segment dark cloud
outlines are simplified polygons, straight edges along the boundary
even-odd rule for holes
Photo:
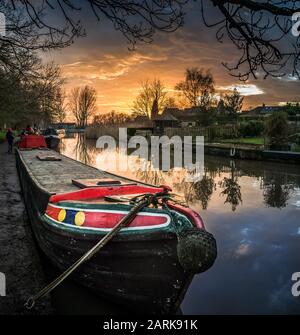
[[[239,52],[228,40],[221,44],[215,39],[215,29],[207,29],[202,22],[199,3],[192,3],[186,8],[187,14],[184,27],[173,33],[156,33],[153,44],[146,44],[138,43],[137,50],[133,52],[128,50],[128,46],[125,39],[120,32],[115,31],[111,23],[105,18],[98,23],[90,11],[86,11],[83,22],[86,27],[87,37],[79,39],[69,48],[47,55],[47,59],[53,59],[61,65],[67,80],[67,90],[75,86],[86,84],[94,85],[98,92],[99,112],[107,112],[113,109],[124,111],[130,110],[130,105],[138,90],[140,82],[148,78],[160,78],[171,91],[178,81],[183,78],[184,72],[187,67],[194,66],[203,67],[211,70],[215,78],[217,88],[222,93],[242,84],[235,78],[229,75],[228,71],[223,67],[222,62],[234,63],[239,56]],[[270,104],[277,104],[284,101],[295,101],[300,99],[300,82],[290,79],[260,78],[256,80],[250,79],[246,84],[245,108],[263,103]],[[207,8],[207,19],[212,22],[217,19],[217,13],[211,8]]]

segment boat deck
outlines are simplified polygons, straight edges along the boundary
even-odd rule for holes
[[[22,159],[31,175],[41,187],[50,193],[61,193],[80,190],[80,188],[72,184],[72,179],[84,179],[109,178],[124,181],[128,181],[128,179],[117,176],[90,166],[85,165],[82,163],[50,150],[20,150],[19,152]],[[45,155],[45,154],[58,157],[62,160],[58,161],[42,161],[37,158],[37,155]]]

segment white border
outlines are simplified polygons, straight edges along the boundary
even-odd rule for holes
[[[145,212],[141,212],[136,215],[152,216],[159,217],[165,217],[167,220],[167,222],[163,224],[149,226],[129,227],[122,228],[121,231],[142,230],[147,230],[159,228],[163,228],[169,226],[171,219],[169,215],[167,214],[153,213]],[[58,221],[54,219],[45,213],[44,215],[50,220],[60,225],[65,225],[63,226],[69,227],[94,231],[110,231],[114,228],[100,228],[83,226],[79,226]],[[109,213],[124,214],[128,214],[128,211],[108,210],[86,209],[82,208],[66,207],[62,207],[50,204],[48,205],[50,206],[62,209],[79,211],[86,212],[102,212]]]

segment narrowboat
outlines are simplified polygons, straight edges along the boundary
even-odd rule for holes
[[[58,146],[60,142],[60,138],[58,133],[54,128],[50,127],[48,127],[43,133],[43,135],[45,139],[47,146],[50,149],[56,149]]]
[[[36,147],[19,149],[16,152],[18,170],[27,210],[38,245],[53,265],[63,272],[89,250],[119,222],[130,210],[139,198],[149,194],[153,195],[166,194],[165,200],[159,199],[141,210],[129,225],[123,228],[105,247],[83,264],[72,274],[71,279],[93,291],[102,298],[132,308],[139,313],[175,313],[181,303],[195,273],[206,271],[214,262],[217,252],[215,238],[206,231],[200,215],[173,198],[170,190],[165,186],[158,187],[123,178],[81,163],[51,150]]]

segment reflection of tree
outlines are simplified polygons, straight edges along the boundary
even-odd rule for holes
[[[138,162],[136,162],[136,166],[138,166],[137,170],[136,171],[136,177],[140,180],[146,183],[157,185],[160,185],[165,184],[165,175],[166,173],[158,169],[153,168],[153,167],[150,161],[143,162],[142,163],[140,158],[137,158]]]
[[[136,171],[136,177],[140,180],[147,183],[152,184],[158,185],[167,184],[172,187],[174,192],[178,193],[183,194],[185,202],[190,204],[195,203],[200,200],[202,205],[202,209],[207,209],[207,207],[215,186],[214,179],[206,175],[199,181],[193,182],[187,181],[187,171],[184,169],[177,170],[175,169],[171,169],[167,172],[162,171],[153,167],[151,161],[143,162],[138,158],[137,159],[135,165],[140,167]],[[195,172],[189,171],[189,175],[197,173],[195,169]]]
[[[215,190],[215,183],[213,178],[209,176],[205,173],[202,179],[198,181],[192,182],[187,181],[184,174],[179,182],[173,184],[175,191],[183,194],[185,202],[191,205],[201,200],[202,209],[207,209],[209,200],[210,200],[214,190]]]
[[[65,138],[61,138],[58,148],[59,153],[63,153],[62,154],[66,151],[66,143],[64,139]]]
[[[200,200],[201,201],[202,209],[207,209],[208,203],[214,190],[215,186],[214,179],[205,175],[204,175],[201,181],[199,181],[193,184],[193,187],[195,191],[195,198]]]
[[[89,143],[86,139],[84,134],[78,134],[75,149],[77,157],[78,160],[85,164],[90,165],[94,165],[94,160],[95,156],[94,153],[96,148]]]
[[[264,190],[263,192],[264,200],[265,204],[269,207],[274,207],[281,208],[286,207],[288,201],[290,197],[290,193],[294,190],[294,185],[288,182],[286,175],[278,174],[274,175],[270,178],[265,176],[262,186]]]
[[[221,193],[222,194],[219,195],[226,196],[226,199],[224,203],[228,203],[231,204],[232,211],[235,211],[238,206],[242,201],[241,187],[238,183],[238,178],[235,174],[236,169],[232,165],[231,168],[231,174],[229,178],[226,177],[219,183],[220,187],[224,189]]]

